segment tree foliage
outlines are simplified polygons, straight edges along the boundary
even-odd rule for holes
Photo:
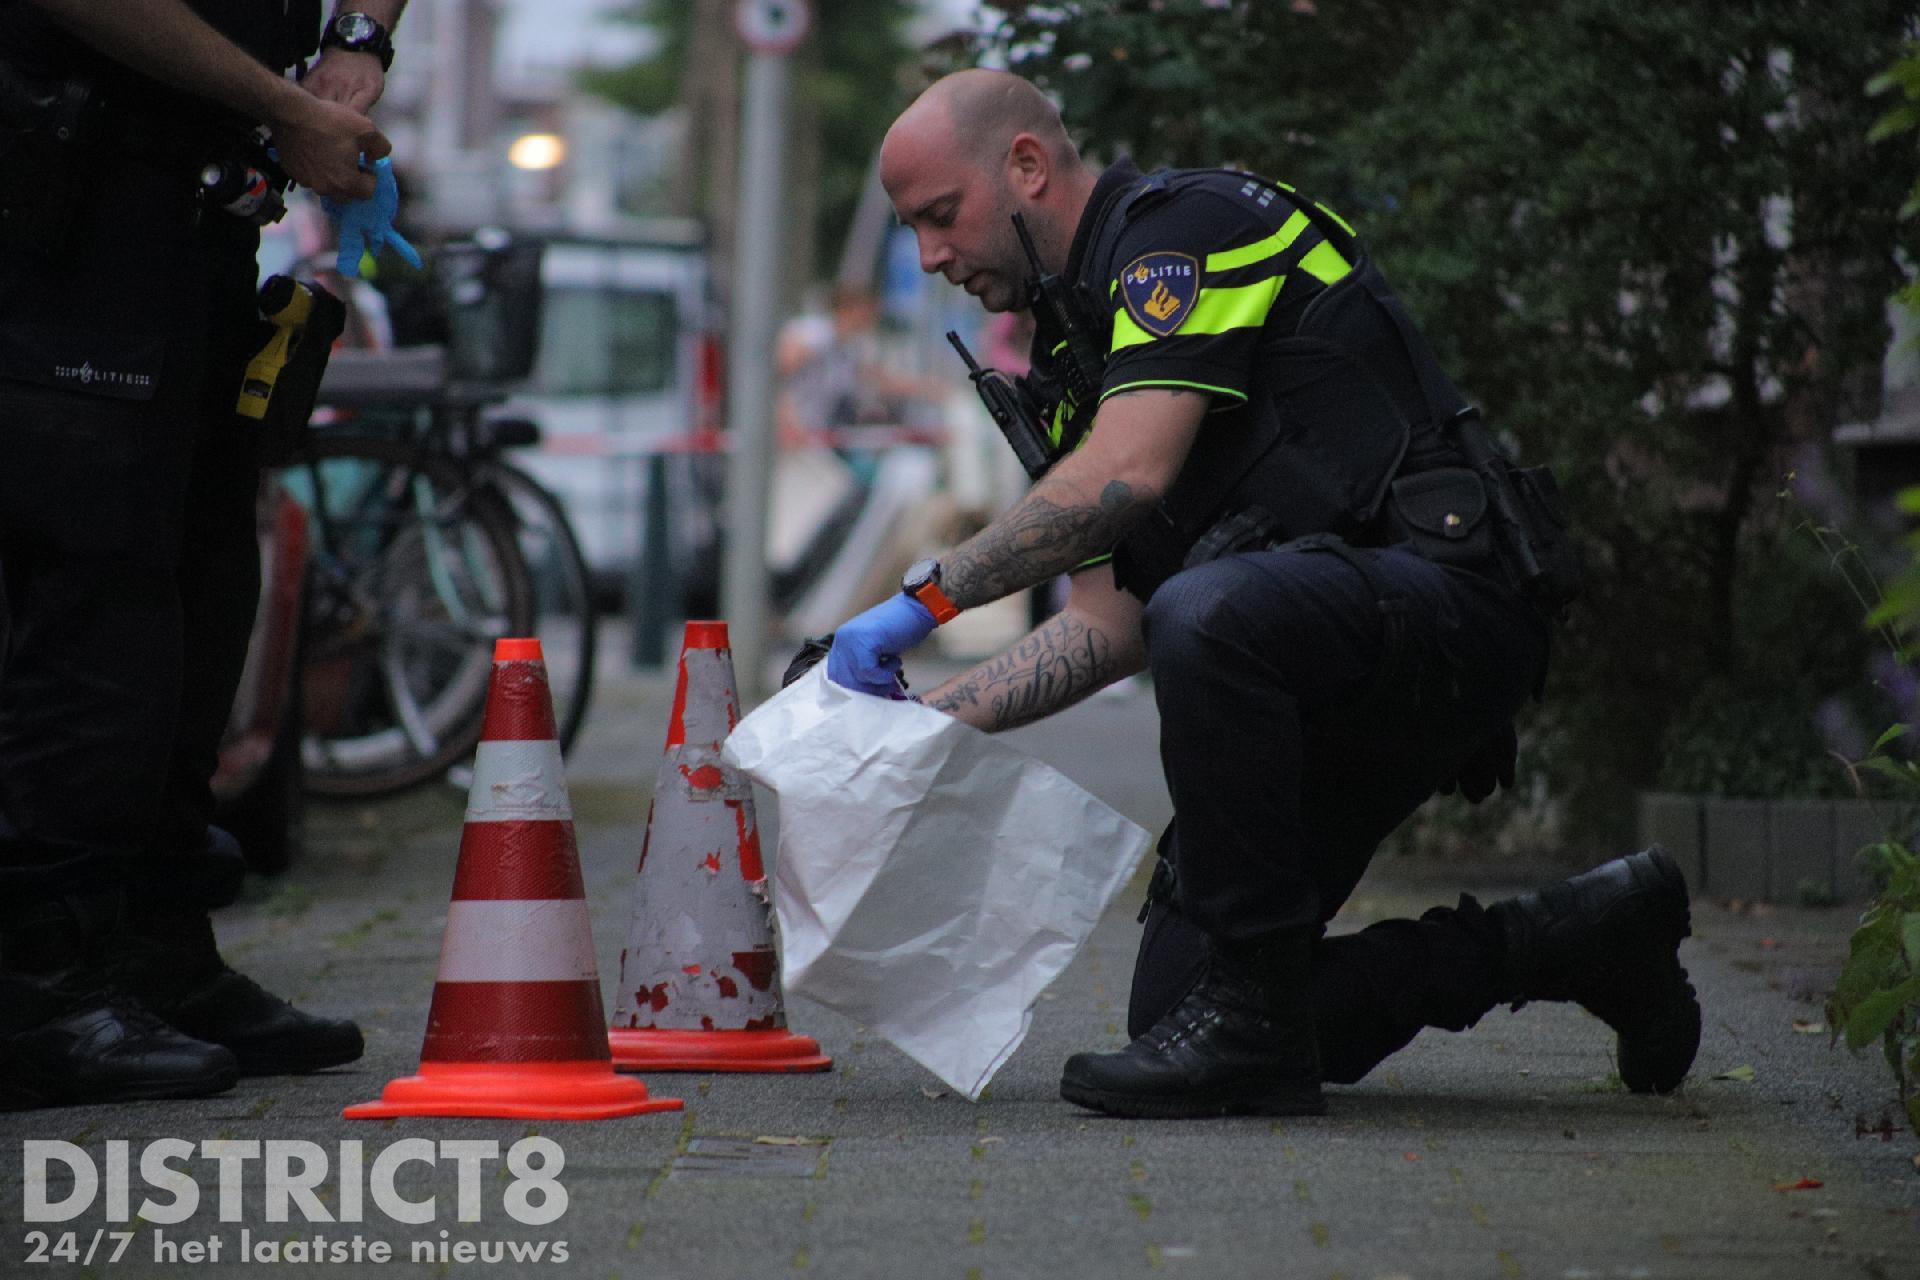
[[[833,0],[812,5],[812,28],[795,55],[795,125],[812,136],[795,140],[797,149],[819,158],[810,178],[815,190],[820,260],[829,262],[854,213],[870,160],[897,108],[906,105],[898,90],[899,69],[912,60],[901,31],[915,7],[909,0]],[[633,0],[617,13],[620,19],[653,29],[660,39],[648,57],[619,67],[590,69],[582,74],[583,87],[639,115],[656,115],[679,104],[684,77],[699,70],[688,65],[699,7],[689,0]]]
[[[1381,0],[1088,0],[1074,5],[1012,5],[998,34],[1015,66],[1058,94],[1071,127],[1098,152],[1186,164],[1234,163],[1292,181],[1351,216],[1434,339],[1454,376],[1531,458],[1553,463],[1586,538],[1592,581],[1556,652],[1551,694],[1534,735],[1582,833],[1618,840],[1632,788],[1660,783],[1748,793],[1819,784],[1823,754],[1807,710],[1857,681],[1865,651],[1841,585],[1799,549],[1775,496],[1799,449],[1824,447],[1837,423],[1875,413],[1887,298],[1900,281],[1897,250],[1915,247],[1896,217],[1911,176],[1872,154],[1870,80],[1893,60],[1916,20],[1911,0],[1769,0],[1742,6],[1699,0],[1650,7],[1603,0],[1467,0],[1440,7]]]

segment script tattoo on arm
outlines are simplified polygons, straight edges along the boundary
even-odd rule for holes
[[[1072,613],[1062,613],[1047,621],[1008,650],[952,680],[928,696],[925,703],[992,733],[1014,728],[1042,719],[1079,701],[1129,671],[1122,656],[1130,647]]]

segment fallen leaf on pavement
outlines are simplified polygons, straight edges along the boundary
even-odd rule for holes
[[[1712,1076],[1713,1080],[1725,1080],[1743,1083],[1752,1083],[1756,1077],[1756,1071],[1752,1066],[1743,1064]]]
[[[931,1086],[922,1086],[920,1090],[923,1096],[930,1100],[936,1100],[946,1096],[946,1090]]]
[[[1817,1179],[1803,1177],[1796,1181],[1775,1184],[1773,1189],[1777,1192],[1788,1192],[1802,1190],[1823,1188],[1824,1183]]]
[[[1817,1021],[1800,1020],[1796,1019],[1792,1023],[1792,1029],[1797,1033],[1811,1035],[1825,1033],[1826,1027],[1823,1022]]]

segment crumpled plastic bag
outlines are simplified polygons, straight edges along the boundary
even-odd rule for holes
[[[972,1101],[1023,1041],[1039,994],[1068,965],[1151,842],[1148,833],[1045,764],[934,709],[858,694],[827,681],[823,664],[747,716],[725,742],[724,758],[778,794],[780,801],[775,900],[785,988],[839,1011],[879,1033]]]

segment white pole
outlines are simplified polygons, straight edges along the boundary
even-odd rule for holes
[[[774,435],[776,329],[779,318],[779,253],[785,237],[779,206],[784,182],[784,129],[789,83],[787,55],[761,51],[750,55],[746,84],[733,285],[729,299],[728,442],[726,545],[722,599],[743,707],[751,707],[765,695],[770,592],[765,553]]]

